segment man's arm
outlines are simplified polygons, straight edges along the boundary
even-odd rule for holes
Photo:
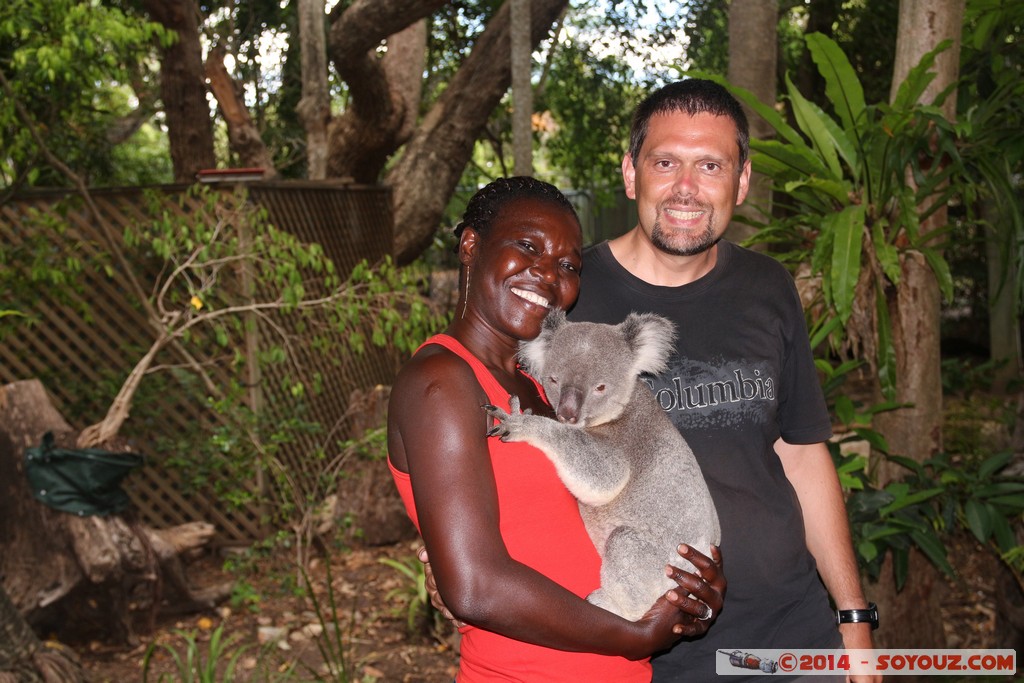
[[[837,474],[827,447],[824,443],[794,445],[780,439],[774,444],[787,477],[796,493],[802,509],[808,548],[816,560],[818,571],[838,609],[865,609],[868,605],[862,590],[843,497]],[[871,627],[868,623],[842,624],[839,628],[846,649],[873,649]],[[881,682],[881,676],[860,676],[850,678],[860,682]]]

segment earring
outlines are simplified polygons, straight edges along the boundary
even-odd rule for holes
[[[464,319],[467,307],[468,307],[468,300],[470,289],[470,267],[466,265],[466,282],[465,297],[463,309],[460,319]]]

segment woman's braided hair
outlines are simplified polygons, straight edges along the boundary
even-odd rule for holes
[[[520,199],[534,199],[549,202],[569,211],[578,225],[579,220],[574,207],[560,190],[553,185],[532,177],[522,176],[496,179],[476,192],[468,203],[462,219],[453,230],[458,241],[466,227],[471,227],[483,238],[487,236],[493,220],[507,203]]]

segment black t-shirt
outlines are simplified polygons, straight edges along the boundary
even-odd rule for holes
[[[704,637],[684,642],[654,659],[654,681],[702,682],[715,679],[715,652],[771,648],[836,648],[842,643],[824,588],[807,547],[799,503],[772,445],[780,436],[792,444],[818,443],[831,437],[831,424],[814,365],[801,305],[791,275],[773,258],[721,241],[713,271],[692,283],[678,287],[653,286],[632,275],[615,260],[606,242],[585,251],[579,299],[569,319],[619,324],[631,311],[658,313],[676,322],[677,350],[666,373],[648,380],[658,400],[693,449],[715,502],[722,526],[722,554],[728,586],[724,610]]]

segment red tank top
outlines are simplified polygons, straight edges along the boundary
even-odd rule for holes
[[[561,482],[548,458],[537,449],[524,443],[504,443],[496,438],[488,438],[488,444],[498,495],[501,535],[511,557],[530,567],[583,598],[599,586],[600,559],[582,523],[576,501]],[[521,681],[525,683],[594,682],[649,682],[652,677],[649,661],[632,661],[619,657],[561,651],[526,643],[467,625],[463,628],[458,683]],[[469,364],[491,403],[508,411],[510,397],[482,363],[455,339],[446,335],[436,335],[420,345],[437,344],[456,354]],[[410,518],[419,527],[409,475],[396,469],[389,459],[388,465]]]

